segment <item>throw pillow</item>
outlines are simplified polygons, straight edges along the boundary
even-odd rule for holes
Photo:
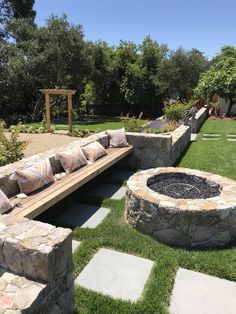
[[[82,167],[82,166],[87,164],[87,160],[81,148],[81,147],[78,146],[74,148],[66,151],[58,152],[55,156],[56,159],[59,160],[62,166],[67,174],[70,173],[76,169]]]
[[[108,135],[109,139],[110,147],[124,147],[129,145],[127,141],[125,130],[123,127],[122,129],[114,130],[107,130],[106,132]]]
[[[99,142],[95,141],[85,146],[81,147],[86,157],[89,161],[93,162],[101,157],[105,155],[107,155],[107,151],[105,149]]]
[[[1,189],[0,191],[0,214],[2,214],[13,208],[14,206],[10,201],[3,191]]]
[[[23,170],[17,170],[15,173],[16,178],[20,188],[22,194],[23,193],[28,194],[54,181],[53,173],[49,158],[46,159],[30,167]]]

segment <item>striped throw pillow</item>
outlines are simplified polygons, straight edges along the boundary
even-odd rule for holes
[[[78,146],[74,148],[66,151],[58,152],[55,156],[56,160],[59,160],[62,166],[67,174],[70,173],[76,169],[82,167],[82,166],[87,164],[87,160],[80,146]]]
[[[54,181],[53,173],[49,158],[46,159],[30,167],[23,170],[17,170],[15,173],[16,178],[20,188],[22,194],[23,193],[28,194]]]
[[[107,155],[107,151],[105,149],[99,142],[95,141],[85,146],[81,147],[86,157],[89,161],[93,162],[101,157],[105,155]]]
[[[2,214],[13,208],[14,206],[10,201],[3,191],[1,189],[0,191],[0,214]]]
[[[125,130],[123,127],[122,129],[114,130],[107,130],[106,133],[108,134],[110,147],[122,147],[129,146],[128,142],[127,141]]]

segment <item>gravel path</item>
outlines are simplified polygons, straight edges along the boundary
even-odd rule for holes
[[[49,133],[41,134],[32,134],[22,133],[18,136],[20,140],[27,140],[31,142],[27,145],[27,146],[24,152],[25,157],[29,157],[29,156],[49,150],[53,148],[58,147],[60,146],[79,139],[78,137],[73,137],[65,135],[59,134],[53,134]],[[7,133],[6,133],[7,137],[11,134]]]

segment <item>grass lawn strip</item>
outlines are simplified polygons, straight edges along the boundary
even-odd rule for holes
[[[236,121],[212,120],[207,120],[202,127],[198,134],[197,141],[192,142],[187,152],[182,159],[179,164],[179,166],[188,168],[197,169],[214,173],[231,178],[236,180],[236,142],[232,141],[228,141],[227,136],[229,134],[233,134],[236,129]],[[215,141],[203,141],[203,136],[207,133],[223,134],[219,140]]]
[[[104,131],[108,129],[116,129],[123,128],[124,126],[124,122],[120,120],[121,121],[113,121],[107,120],[103,121],[99,121],[101,122],[93,121],[73,122],[73,128],[80,130],[98,131],[99,130]],[[68,130],[68,124],[56,124],[52,123],[51,126],[55,128],[57,130]],[[41,123],[29,123],[31,124],[26,124],[27,127],[33,126],[38,128],[43,126],[43,124]],[[143,124],[147,122],[146,120],[142,120],[143,122]]]

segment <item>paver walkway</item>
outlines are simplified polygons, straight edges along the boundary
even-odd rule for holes
[[[201,273],[180,268],[177,273],[174,286],[172,293],[170,307],[170,314],[236,314],[236,282],[229,281]]]
[[[124,300],[128,300],[134,302],[138,300],[141,295],[153,265],[153,261],[146,259],[123,253],[112,250],[102,248],[97,252],[75,280],[75,284],[79,285],[85,288],[108,295],[114,298],[118,298]]]
[[[75,203],[66,209],[56,217],[55,221],[59,224],[68,225],[72,227],[91,228],[95,228],[100,224],[110,211],[110,209],[86,204],[79,203]]]
[[[197,136],[197,133],[191,133],[191,137],[190,140],[191,142],[196,140]]]
[[[76,240],[72,240],[72,253],[74,253],[77,249],[81,243],[81,242]]]

